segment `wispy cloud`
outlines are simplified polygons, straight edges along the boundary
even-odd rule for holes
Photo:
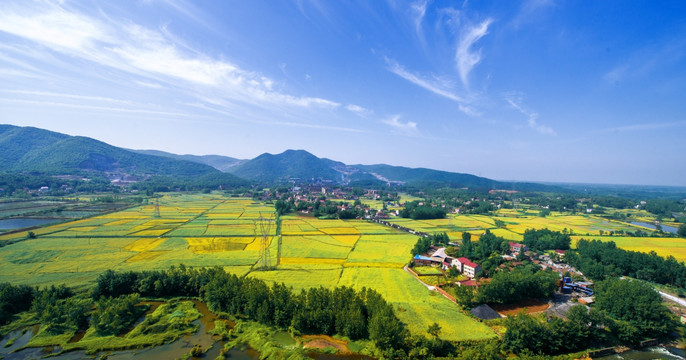
[[[406,135],[415,135],[413,136],[419,135],[416,122],[410,121],[404,122],[400,121],[402,115],[395,115],[381,121],[383,123],[390,126],[395,130]]]
[[[42,100],[34,100],[10,98],[0,98],[0,102],[20,104],[26,104],[34,106],[71,108],[82,110],[93,110],[111,112],[133,113],[142,114],[189,117],[193,115],[190,114],[165,111],[152,110],[136,108],[90,105],[78,103],[74,103],[54,102]]]
[[[526,0],[522,2],[521,1],[521,5],[516,15],[510,23],[510,25],[517,29],[524,24],[538,20],[541,18],[540,13],[545,9],[555,6],[555,0]]]
[[[348,127],[344,127],[325,125],[287,121],[271,120],[266,120],[255,118],[250,121],[254,123],[264,125],[270,125],[290,127],[301,128],[307,128],[342,132],[359,133],[367,133],[368,131]],[[236,114],[230,111],[225,110],[224,104],[214,104],[219,106],[222,108],[217,108],[209,106],[205,103],[187,103],[186,105],[221,114],[233,119],[237,119]],[[245,117],[241,116],[242,120]]]
[[[374,112],[373,111],[357,105],[353,104],[348,104],[345,108],[347,110],[360,116],[365,116],[370,115]]]
[[[505,96],[505,100],[515,109],[522,114],[527,117],[527,125],[531,128],[542,134],[546,135],[557,136],[557,134],[552,128],[538,123],[539,113],[529,111],[524,108],[522,104],[523,100],[523,95],[520,93],[512,93]]]
[[[134,79],[134,83],[147,88],[158,89],[162,89],[163,87],[162,85],[155,83],[145,81],[135,80]]]
[[[318,97],[298,96],[275,90],[275,81],[259,73],[242,69],[228,61],[216,59],[190,49],[184,44],[177,44],[167,31],[149,29],[133,23],[118,23],[106,17],[102,19],[84,15],[55,5],[45,9],[28,9],[12,12],[8,9],[0,11],[0,30],[24,38],[32,40],[62,54],[87,60],[102,65],[160,82],[169,82],[180,87],[184,86],[181,82],[210,89],[220,97],[257,106],[281,105],[310,108],[336,108],[341,105],[334,101]],[[144,83],[151,83],[145,79],[140,79]]]
[[[469,75],[474,67],[481,61],[481,49],[473,50],[472,46],[488,33],[488,29],[493,20],[489,18],[477,25],[464,28],[462,33],[458,41],[457,49],[455,55],[455,60],[458,72],[464,86],[469,90]]]
[[[632,80],[636,80],[644,78],[653,77],[654,73],[664,71],[671,68],[680,69],[686,57],[686,32],[681,31],[665,39],[656,39],[654,42],[622,57],[622,61],[603,74],[602,78],[606,83],[615,84],[621,81]],[[650,82],[654,82],[653,78]]]
[[[674,121],[676,122],[655,123],[651,123],[635,124],[615,127],[604,129],[597,130],[592,133],[598,134],[628,132],[640,131],[659,130],[669,128],[682,127],[686,127],[686,121]]]
[[[415,2],[410,5],[410,9],[412,13],[416,33],[419,38],[423,41],[424,36],[423,35],[422,26],[423,20],[426,14],[427,7],[430,1],[431,0],[420,0]]]
[[[97,96],[80,95],[76,94],[60,93],[41,91],[23,90],[0,90],[2,92],[14,94],[26,95],[31,96],[43,98],[48,97],[53,97],[76,100],[85,100],[89,101],[102,102],[115,103],[125,105],[130,105],[134,104],[131,101]]]
[[[409,71],[395,61],[390,59],[386,58],[387,65],[387,69],[398,76],[408,81],[433,93],[453,101],[459,104],[459,109],[466,114],[473,116],[479,116],[478,112],[468,105],[468,100],[460,96],[451,91],[446,85],[448,82],[436,79],[435,77],[432,79],[427,79],[420,76]]]
[[[36,41],[44,45],[55,48],[82,51],[93,46],[96,41],[107,41],[109,37],[105,28],[100,24],[89,17],[67,11],[56,6],[51,6],[48,10],[40,13],[23,14],[11,13],[6,9],[0,12],[0,30],[22,37]]]

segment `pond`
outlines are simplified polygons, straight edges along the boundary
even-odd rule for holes
[[[64,220],[58,219],[45,219],[23,218],[16,218],[12,219],[8,219],[0,220],[0,229],[5,230],[12,230],[31,227],[44,225],[47,224],[59,222]]]
[[[646,223],[647,222],[632,221],[631,224],[648,228],[655,230],[657,230],[656,224]],[[675,227],[664,225],[660,225],[663,232],[667,232],[676,234],[678,229]]]

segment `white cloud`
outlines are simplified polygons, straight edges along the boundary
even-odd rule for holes
[[[413,19],[417,36],[423,39],[422,24],[424,18],[426,13],[428,2],[429,4],[430,0],[420,0],[415,2],[410,5],[410,8],[415,18]]]
[[[21,90],[0,90],[1,92],[16,94],[25,95],[43,98],[44,97],[55,97],[76,100],[83,100],[101,102],[115,103],[119,104],[128,105],[132,105],[132,102],[127,100],[123,100],[105,97],[73,94],[63,93],[59,93],[43,91]]]
[[[521,105],[523,96],[519,93],[513,93],[506,95],[505,100],[515,109],[519,112],[527,117],[527,125],[531,128],[542,134],[546,135],[557,136],[557,134],[552,128],[538,123],[539,114],[534,112],[528,111]]]
[[[148,82],[146,81],[134,80],[134,84],[135,83],[141,86],[154,89],[162,89],[163,87],[162,85],[155,83]]]
[[[447,82],[439,79],[429,80],[421,77],[407,70],[401,65],[390,59],[386,59],[388,70],[406,80],[414,84],[441,96],[451,100],[459,104],[459,109],[466,114],[472,116],[476,116],[480,115],[479,113],[468,105],[468,101],[464,98],[455,94],[450,90],[446,88]]]
[[[401,115],[395,115],[391,117],[383,120],[382,121],[383,123],[390,126],[397,131],[398,131],[407,135],[418,135],[417,122],[408,121],[404,123],[400,121]]]
[[[51,47],[79,50],[92,46],[94,42],[107,40],[106,30],[99,24],[88,17],[66,11],[58,7],[51,7],[50,11],[29,15],[22,15],[15,13],[9,13],[7,9],[0,11],[0,31],[11,33],[18,36],[30,39]]]
[[[132,23],[120,24],[106,17],[100,19],[68,11],[58,6],[53,6],[47,9],[27,9],[22,13],[0,10],[0,30],[37,42],[61,54],[76,57],[150,79],[154,79],[158,85],[167,82],[181,89],[191,85],[202,88],[216,96],[261,107],[277,105],[333,109],[341,106],[337,102],[317,97],[297,96],[275,90],[275,81],[258,73],[242,69],[228,61],[215,59],[197,52],[178,42],[165,30],[152,30]],[[140,85],[151,83],[147,80]]]
[[[0,102],[20,104],[27,104],[33,106],[55,107],[70,108],[84,110],[93,110],[111,112],[115,112],[132,113],[153,115],[176,116],[188,117],[193,115],[183,113],[134,108],[117,107],[107,106],[90,105],[79,103],[69,103],[53,102],[42,100],[33,100],[10,98],[0,98]]]
[[[349,104],[344,108],[349,111],[361,116],[371,115],[374,112],[370,110],[360,106],[353,104]]]
[[[455,56],[455,60],[458,72],[464,86],[469,90],[469,75],[472,70],[481,60],[481,50],[472,50],[472,46],[479,40],[488,33],[488,28],[493,20],[489,18],[483,21],[478,25],[463,29],[462,33],[459,39]]]

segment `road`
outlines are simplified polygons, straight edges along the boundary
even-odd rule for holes
[[[686,300],[666,293],[661,291],[658,291],[663,298],[670,301],[674,302],[682,306],[686,307]]]

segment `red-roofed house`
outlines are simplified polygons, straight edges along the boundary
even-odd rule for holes
[[[458,270],[470,278],[474,278],[476,273],[481,269],[479,265],[470,261],[470,260],[464,257],[456,259],[455,264]]]
[[[565,251],[563,250],[556,249],[555,251],[556,255],[557,255],[561,258],[565,256]]]
[[[524,244],[513,242],[509,242],[510,249],[511,253],[516,254],[518,254],[526,251],[529,249]]]

